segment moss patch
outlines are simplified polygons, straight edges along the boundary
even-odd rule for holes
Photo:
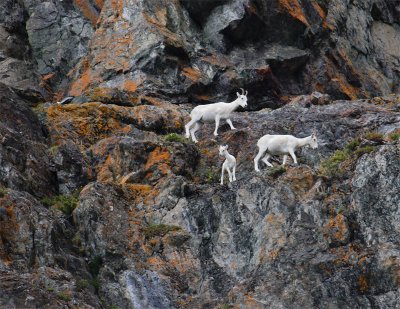
[[[186,143],[187,141],[183,136],[176,133],[171,133],[164,136],[164,140],[168,142],[173,142]]]
[[[159,224],[151,224],[149,225],[143,229],[143,232],[146,238],[152,238],[158,236],[162,237],[163,236],[172,231],[177,231],[181,229],[180,227],[171,225]]]
[[[66,215],[70,215],[77,206],[79,200],[78,196],[80,195],[77,191],[76,193],[75,193],[71,195],[59,195],[50,197],[46,197],[41,200],[42,204],[46,206],[47,207],[53,207],[61,211]]]
[[[342,176],[345,172],[345,168],[343,168],[344,162],[349,162],[349,160],[356,160],[363,154],[372,152],[375,148],[369,145],[361,146],[361,139],[357,138],[348,143],[343,150],[336,150],[333,155],[321,163],[319,171],[321,175],[329,177],[338,177]],[[368,135],[371,139],[371,141],[373,137],[377,142],[379,138],[383,138],[383,135],[372,133]]]

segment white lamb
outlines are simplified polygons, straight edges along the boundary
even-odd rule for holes
[[[191,135],[192,140],[196,143],[198,142],[194,134],[201,126],[202,122],[210,122],[215,121],[215,126],[214,135],[217,136],[218,132],[219,123],[221,119],[226,119],[226,121],[229,125],[232,130],[235,129],[229,117],[232,112],[236,110],[239,106],[246,107],[247,105],[247,91],[245,92],[241,87],[242,91],[242,95],[237,92],[237,99],[229,103],[221,102],[204,105],[197,106],[192,110],[190,115],[191,119],[185,126],[186,134],[186,138],[189,138]],[[192,125],[194,127],[191,129]]]
[[[226,170],[228,173],[230,182],[235,181],[236,181],[235,171],[236,169],[236,161],[235,157],[229,154],[227,150],[228,149],[228,145],[224,146],[220,146],[219,149],[219,153],[220,155],[225,157],[226,159],[223,164],[222,166],[221,179],[221,185],[223,185],[224,171]],[[231,171],[232,168],[232,173]]]
[[[317,137],[315,133],[311,134],[313,135],[303,138],[297,138],[291,135],[265,135],[258,140],[257,144],[259,151],[257,155],[254,160],[255,169],[258,173],[259,170],[258,163],[261,157],[265,154],[264,158],[261,160],[270,167],[274,166],[267,160],[273,155],[279,155],[283,154],[283,161],[282,165],[285,165],[287,158],[289,153],[296,165],[298,160],[296,159],[295,150],[300,147],[307,145],[314,149],[318,148],[318,144]]]

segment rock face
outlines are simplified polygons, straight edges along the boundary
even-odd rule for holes
[[[6,1],[0,17],[0,100],[0,307],[9,308],[391,308],[400,307],[399,197],[400,147],[400,97],[396,95],[399,76],[399,5],[394,1],[316,1],[285,0],[151,1],[115,0]],[[182,137],[193,104],[232,100],[241,86],[249,91],[249,109],[233,113],[234,131],[223,121],[217,137],[213,136],[214,124],[205,123],[197,133],[198,145]],[[289,159],[286,168],[278,167],[283,158],[273,157],[274,169],[260,162],[261,173],[253,171],[258,139],[266,134],[289,134],[304,138],[316,130],[318,135],[319,149],[297,149],[298,166]],[[226,143],[237,160],[237,181],[221,186],[219,180],[223,158],[218,156],[218,146]],[[66,94],[75,96],[72,103],[64,105],[43,102],[58,100]]]

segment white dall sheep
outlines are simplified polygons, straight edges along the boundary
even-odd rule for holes
[[[223,185],[224,173],[225,169],[228,173],[230,182],[235,181],[236,181],[235,170],[236,172],[236,161],[235,157],[229,154],[227,150],[228,149],[228,145],[224,146],[220,146],[219,149],[219,153],[220,155],[225,157],[226,159],[223,164],[222,166],[221,179],[221,185]],[[232,173],[231,171],[232,168]]]
[[[264,158],[262,160],[265,164],[271,167],[274,166],[267,160],[273,155],[279,155],[283,154],[283,161],[282,165],[285,165],[287,158],[289,153],[296,165],[298,160],[296,159],[295,150],[300,147],[307,145],[314,149],[318,148],[318,144],[317,137],[315,133],[307,137],[303,138],[297,138],[291,135],[265,135],[258,140],[257,145],[259,149],[258,153],[254,160],[254,165],[257,172],[259,171],[258,163],[261,157],[265,154]]]
[[[194,134],[201,126],[202,122],[210,122],[215,121],[215,126],[214,135],[217,136],[218,132],[219,123],[221,119],[226,119],[226,121],[229,125],[232,130],[235,129],[229,117],[232,112],[236,110],[239,106],[246,107],[247,105],[247,91],[245,92],[241,87],[242,91],[242,95],[237,92],[237,99],[229,103],[221,102],[204,105],[197,106],[192,110],[190,115],[192,119],[185,125],[186,133],[186,138],[189,138],[191,135],[192,140],[196,143],[198,142]]]

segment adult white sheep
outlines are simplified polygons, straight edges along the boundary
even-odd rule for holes
[[[219,149],[219,153],[220,155],[225,157],[226,159],[223,164],[222,166],[221,177],[221,185],[223,185],[224,173],[225,169],[228,173],[230,182],[235,181],[236,181],[235,170],[236,172],[236,160],[234,156],[230,154],[227,150],[228,149],[228,145],[224,146],[220,146]],[[232,168],[232,173],[231,171]]]
[[[186,138],[189,138],[191,135],[192,140],[196,143],[198,142],[195,136],[195,132],[200,128],[203,122],[210,122],[215,121],[215,125],[214,136],[218,136],[218,129],[221,118],[226,120],[232,130],[235,129],[230,119],[231,113],[236,110],[239,106],[246,107],[247,105],[247,91],[245,92],[241,87],[242,94],[237,93],[237,98],[233,101],[229,103],[221,102],[204,105],[197,106],[192,110],[190,115],[191,119],[185,126],[186,134]]]
[[[295,154],[295,150],[300,147],[308,145],[314,149],[318,148],[318,144],[317,137],[315,133],[307,137],[303,138],[297,138],[291,135],[265,135],[258,140],[257,144],[259,151],[257,155],[254,160],[254,165],[257,172],[259,171],[258,163],[261,157],[265,154],[264,158],[261,160],[270,167],[274,166],[267,160],[273,155],[279,155],[283,154],[283,161],[282,165],[285,165],[287,158],[289,153],[296,165],[297,163],[297,159]]]

